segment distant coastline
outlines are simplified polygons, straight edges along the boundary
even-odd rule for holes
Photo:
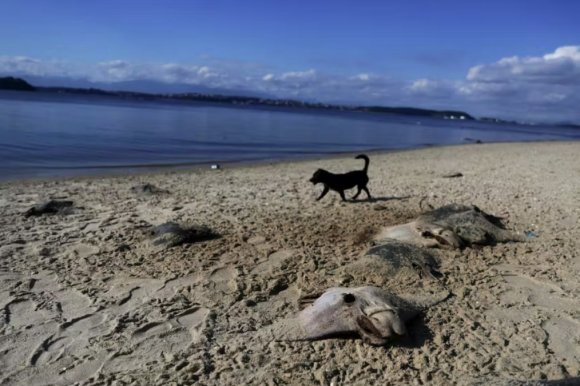
[[[36,91],[61,94],[104,96],[139,101],[155,101],[204,102],[242,106],[258,106],[294,108],[335,111],[341,111],[394,114],[398,115],[444,119],[478,121],[489,123],[521,125],[534,125],[543,124],[567,128],[580,129],[580,124],[572,122],[548,123],[539,122],[535,123],[501,119],[493,117],[475,117],[466,112],[457,110],[439,110],[410,107],[364,106],[356,106],[309,102],[291,99],[282,99],[237,95],[230,95],[194,92],[174,93],[158,93],[116,90],[106,90],[98,88],[91,88],[52,86],[46,87],[32,85],[24,79],[10,76],[11,77],[0,77],[0,90],[23,91]]]
[[[445,119],[476,120],[473,116],[463,111],[447,110],[437,110],[408,107],[360,106],[353,106],[308,102],[290,99],[278,99],[214,94],[200,93],[150,93],[130,91],[111,91],[94,88],[52,87],[35,87],[23,79],[12,77],[0,77],[0,89],[27,91],[39,91],[85,95],[96,95],[107,96],[138,100],[163,100],[209,102],[237,105],[272,106],[289,107],[326,110],[335,110],[344,111],[386,113],[412,116],[429,117]]]
[[[20,78],[10,77],[0,77],[0,89],[8,90],[21,91],[34,91],[37,89],[24,80]]]

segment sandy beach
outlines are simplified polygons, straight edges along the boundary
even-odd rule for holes
[[[363,166],[353,155],[320,160],[118,176],[27,181],[0,183],[0,385],[155,385],[223,385],[238,384],[274,385],[521,384],[555,380],[580,383],[580,142],[551,142],[543,143],[475,144],[370,155],[369,188],[375,199],[344,202],[333,192],[315,202],[322,189],[307,182],[317,167],[340,173]],[[451,203],[473,205],[502,218],[507,228],[526,237],[526,241],[457,250],[439,250],[441,280],[424,280],[414,275],[399,275],[376,282],[368,275],[347,274],[340,268],[360,258],[370,248],[373,236],[383,227],[408,222],[427,210]],[[375,285],[398,294],[429,294],[445,289],[453,295],[407,324],[407,335],[383,347],[371,346],[356,338],[297,342],[276,341],[261,332],[272,324],[299,311],[300,296],[323,292],[329,287]],[[170,222],[207,226],[221,237],[164,249],[150,240],[151,227]],[[50,199],[74,201],[70,213],[27,217],[23,215],[32,206]],[[147,182],[162,190],[148,195],[131,189]],[[442,178],[449,173],[462,173],[462,177]]]

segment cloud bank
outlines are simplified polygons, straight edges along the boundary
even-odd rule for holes
[[[580,121],[580,54],[580,46],[562,46],[542,56],[532,57],[521,57],[515,56],[503,58],[494,63],[480,64],[469,68],[463,78],[456,80],[423,78],[408,81],[398,80],[394,77],[380,74],[362,73],[347,75],[336,75],[313,68],[282,72],[276,71],[263,65],[212,60],[206,58],[195,64],[164,63],[160,64],[134,63],[121,60],[115,60],[89,65],[54,60],[45,61],[23,56],[0,56],[0,74],[26,76],[68,78],[98,83],[112,83],[143,80],[220,89],[245,90],[263,93],[281,98],[290,98],[335,103],[411,106],[448,109],[462,109],[477,115],[487,115],[524,120]]]

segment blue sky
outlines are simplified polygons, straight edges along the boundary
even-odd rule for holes
[[[523,119],[580,120],[577,108],[580,96],[580,0],[525,1],[457,1],[453,0],[409,1],[288,1],[103,0],[95,1],[61,0],[3,0],[0,21],[0,73],[81,79],[96,82],[151,80],[167,83],[261,92],[271,96],[344,103],[393,105],[464,109],[477,114]]]

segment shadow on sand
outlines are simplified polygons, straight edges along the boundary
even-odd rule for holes
[[[408,332],[404,335],[399,337],[393,341],[392,345],[396,345],[400,347],[411,348],[419,348],[425,345],[429,341],[433,340],[433,335],[431,330],[427,326],[424,319],[424,315],[420,314],[415,318],[411,321],[407,322],[406,328]]]
[[[401,200],[407,200],[413,197],[414,196],[403,196],[399,197],[395,196],[387,196],[383,197],[374,197],[370,199],[359,199],[355,200],[351,199],[348,199],[347,202],[352,203],[373,203],[390,201]]]

